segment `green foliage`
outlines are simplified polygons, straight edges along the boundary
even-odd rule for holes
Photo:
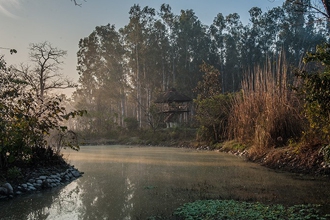
[[[125,118],[124,121],[126,124],[126,128],[127,126],[128,131],[132,132],[133,131],[137,131],[139,127],[139,123],[136,118],[128,117],[129,118]]]
[[[227,141],[223,143],[219,147],[221,150],[226,152],[231,151],[240,152],[244,151],[247,147],[248,146],[242,145],[243,144],[237,142],[233,140],[229,141]]]
[[[302,81],[302,85],[297,89],[303,97],[305,102],[304,105],[305,114],[310,124],[310,132],[322,137],[325,142],[329,143],[330,139],[330,51],[330,44],[325,44],[318,46],[315,53],[308,53],[304,60],[307,63],[312,61],[321,63],[325,67],[323,72],[309,73],[306,71],[302,71],[295,73]]]
[[[230,94],[222,95],[224,94],[219,94],[209,98],[201,99],[194,100],[196,105],[196,119],[199,124],[199,127],[197,137],[198,141],[207,141],[211,143],[220,141],[227,138],[227,134],[228,120],[229,115],[231,106],[232,95]]]
[[[21,177],[22,173],[21,174],[21,169],[15,166],[10,168],[7,170],[7,177],[10,179],[16,179],[20,177]]]
[[[213,66],[203,61],[203,63],[200,67],[200,71],[204,73],[203,78],[202,80],[198,82],[196,87],[194,90],[197,94],[198,100],[202,100],[217,95],[221,93],[221,84],[219,80],[220,74],[219,70],[218,70]]]
[[[194,101],[196,105],[196,119],[198,123],[199,128],[197,134],[197,141],[206,141],[210,143],[217,142],[226,138],[227,136],[228,119],[231,106],[231,101],[232,97],[229,93],[225,95],[221,94],[221,85],[219,79],[220,74],[218,70],[212,66],[207,64],[204,62],[200,67],[202,72],[204,72],[203,79],[202,81],[198,82],[195,92],[197,93],[197,97]]]
[[[24,163],[34,161],[41,159],[46,163],[52,156],[53,151],[48,149],[47,137],[51,131],[56,130],[64,132],[68,130],[62,123],[70,118],[84,114],[84,111],[78,111],[66,112],[66,109],[61,105],[62,97],[57,97],[41,99],[36,96],[32,91],[27,89],[25,83],[21,81],[13,74],[5,70],[0,70],[0,84],[1,88],[0,95],[0,168],[8,167],[10,164],[19,163]]]
[[[215,219],[248,219],[253,220],[270,219],[288,219],[292,220],[311,219],[325,219],[330,216],[322,216],[319,211],[319,205],[298,205],[289,207],[285,207],[282,205],[265,205],[257,202],[257,203],[240,202],[232,200],[201,200],[191,203],[187,203],[177,209],[173,214],[179,219],[208,220]]]

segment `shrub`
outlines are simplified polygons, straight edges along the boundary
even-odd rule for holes
[[[225,95],[219,94],[208,98],[200,99],[195,100],[196,106],[196,119],[199,124],[199,127],[197,133],[197,141],[206,141],[210,143],[215,143],[221,140],[227,139],[228,118],[231,108],[231,103],[232,95],[230,94]]]
[[[132,117],[128,117],[124,119],[125,124],[126,122],[126,126],[128,130],[128,131],[132,132],[133,131],[137,131],[139,127],[139,123],[137,119]]]
[[[22,176],[21,169],[15,166],[10,168],[7,171],[7,176],[8,178],[13,180],[18,178]]]

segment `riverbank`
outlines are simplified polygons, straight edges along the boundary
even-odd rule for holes
[[[76,179],[82,176],[84,172],[81,172],[73,166],[63,161],[61,164],[54,166],[32,167],[25,167],[21,168],[17,167],[13,167],[5,172],[0,172],[0,199],[5,199],[12,198],[19,195],[31,193],[66,185]]]
[[[325,162],[323,153],[320,145],[310,146],[311,145],[301,146],[291,145],[274,148],[264,149],[261,151],[256,150],[253,146],[248,147],[240,144],[234,141],[229,141],[212,145],[202,142],[192,141],[194,136],[191,134],[189,135],[183,135],[187,138],[185,139],[176,138],[164,141],[157,139],[157,141],[146,141],[137,137],[132,137],[129,139],[120,141],[107,139],[89,140],[84,143],[87,145],[102,145],[113,144],[158,146],[185,148],[200,150],[204,150],[225,152],[240,156],[247,160],[275,170],[301,174],[318,175],[326,176],[330,177],[330,163]]]
[[[330,163],[325,162],[323,153],[320,146],[307,147],[302,147],[298,148],[295,146],[285,146],[277,148],[273,148],[263,152],[257,152],[253,147],[249,147],[243,146],[233,141],[229,141],[216,145],[209,145],[204,143],[190,142],[182,142],[178,144],[178,147],[191,149],[224,152],[236,155],[245,159],[248,161],[253,162],[274,170],[288,172],[293,173],[310,175],[317,176],[330,177]]]

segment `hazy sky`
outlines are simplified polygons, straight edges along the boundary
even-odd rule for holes
[[[10,55],[8,50],[0,49],[0,55],[4,54],[8,65],[14,64],[25,63],[29,62],[28,51],[29,43],[40,43],[48,40],[52,45],[60,49],[68,51],[68,55],[64,61],[65,63],[62,67],[64,74],[69,76],[72,80],[77,80],[79,77],[76,71],[76,53],[78,50],[78,43],[80,39],[86,37],[94,30],[96,26],[105,25],[109,23],[115,25],[117,29],[125,26],[128,22],[128,13],[131,6],[138,4],[142,7],[147,6],[152,7],[159,11],[161,4],[166,3],[172,7],[172,12],[177,15],[181,9],[192,9],[203,24],[210,25],[217,14],[221,12],[224,16],[235,12],[239,14],[243,23],[247,23],[249,18],[248,10],[255,6],[260,7],[264,12],[274,7],[282,5],[284,0],[187,0],[106,0],[76,0],[82,3],[81,7],[76,6],[69,0],[0,0],[0,47],[7,48],[13,48],[17,50],[18,54]]]

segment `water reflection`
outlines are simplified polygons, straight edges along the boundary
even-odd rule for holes
[[[241,159],[231,155],[211,152],[200,152],[169,148],[129,148],[121,146],[96,146],[94,147],[83,147],[79,153],[71,152],[68,158],[78,169],[85,172],[84,176],[64,187],[44,192],[0,202],[0,219],[128,219],[146,219],[147,217],[159,215],[169,216],[175,208],[184,203],[201,199],[234,199],[272,203],[281,203],[290,205],[305,203],[311,203],[330,204],[330,183],[325,180],[300,180],[291,175],[270,171],[255,164],[245,162]]]

